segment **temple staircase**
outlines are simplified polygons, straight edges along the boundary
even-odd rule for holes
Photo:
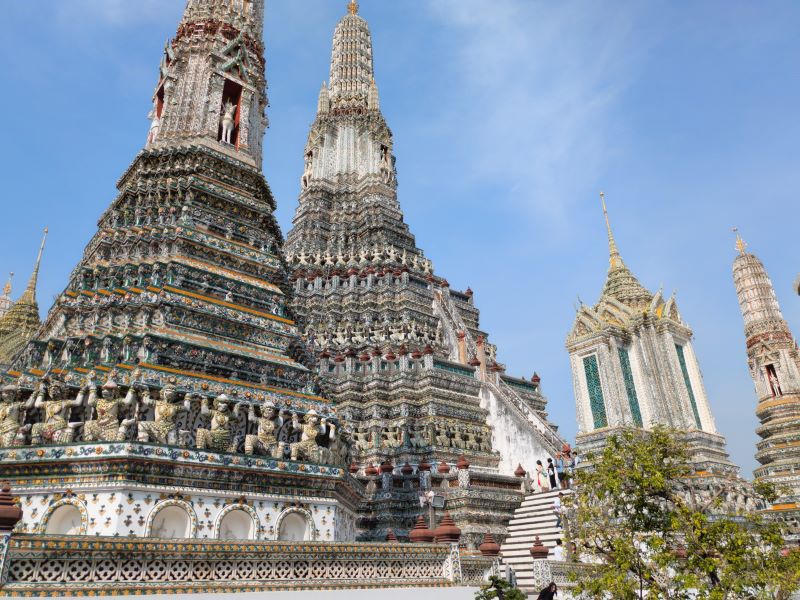
[[[533,592],[535,586],[533,574],[533,561],[530,554],[530,549],[534,544],[535,537],[538,536],[543,545],[549,548],[555,547],[557,539],[564,538],[563,529],[557,526],[557,518],[553,510],[554,502],[560,491],[566,496],[572,492],[568,490],[554,490],[552,491],[529,494],[516,510],[508,526],[508,536],[501,546],[501,559],[503,564],[514,570],[519,588],[527,592]]]

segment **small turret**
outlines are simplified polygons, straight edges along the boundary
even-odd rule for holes
[[[373,79],[370,86],[368,97],[368,110],[380,110],[380,105],[379,94],[377,86],[375,80]]]
[[[318,104],[318,114],[325,114],[329,112],[330,108],[330,99],[328,87],[326,82],[323,82],[322,86],[320,90]]]
[[[0,317],[6,314],[13,304],[11,297],[12,289],[12,282],[14,274],[13,272],[10,274],[8,282],[5,285],[3,289],[3,294],[0,298]]]

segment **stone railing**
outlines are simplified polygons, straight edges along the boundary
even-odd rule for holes
[[[511,387],[501,381],[496,384],[490,381],[484,383],[497,395],[504,400],[506,405],[519,415],[522,419],[530,423],[539,433],[553,455],[561,450],[565,441],[541,415],[530,407]]]
[[[486,583],[491,575],[497,575],[500,571],[500,563],[498,558],[478,555],[462,555],[460,559],[463,583],[465,586],[477,587]]]
[[[7,547],[5,561],[0,557],[0,596],[127,595],[161,593],[223,592],[382,587],[427,587],[456,585],[462,582],[457,549],[440,544],[273,542],[256,542],[172,540],[13,535]]]
[[[551,560],[533,560],[533,579],[534,577],[533,589],[540,590],[547,586],[550,582],[554,582],[560,590],[568,590],[576,586],[574,579],[575,575],[591,570],[591,565],[583,563],[568,562]]]

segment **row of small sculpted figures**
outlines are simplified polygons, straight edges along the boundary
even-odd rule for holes
[[[188,446],[189,431],[179,429],[178,419],[190,412],[192,401],[200,401],[200,416],[210,420],[209,427],[196,430],[195,444],[196,448],[222,452],[237,452],[242,437],[234,435],[234,427],[238,422],[242,406],[248,406],[248,420],[257,424],[257,433],[244,436],[245,454],[262,454],[277,458],[288,457],[293,460],[306,460],[323,464],[347,464],[351,452],[348,431],[339,432],[335,424],[311,410],[301,418],[296,414],[280,411],[269,401],[264,402],[257,411],[255,406],[233,401],[223,394],[210,401],[208,397],[195,394],[181,394],[174,384],[168,383],[160,391],[157,399],[151,397],[149,387],[131,385],[124,397],[114,380],[110,379],[98,390],[95,384],[84,385],[74,399],[67,398],[68,388],[61,380],[44,381],[23,401],[21,389],[15,384],[6,385],[0,392],[0,447],[23,446],[30,431],[30,445],[69,443],[76,440],[76,430],[83,426],[82,441],[125,441],[130,431],[135,425],[137,441],[182,446]],[[71,410],[85,406],[90,407],[91,421],[70,422]],[[285,423],[294,442],[278,441],[278,432]],[[25,424],[27,411],[38,409],[41,416],[35,424]],[[153,410],[153,420],[139,420],[136,415],[151,406]],[[135,418],[124,418],[125,413],[132,414]]]

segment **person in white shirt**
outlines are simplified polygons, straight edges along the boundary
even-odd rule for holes
[[[564,494],[560,491],[558,495],[554,500],[553,507],[553,511],[557,518],[556,527],[560,528],[562,527],[562,523],[563,509],[561,499]]]
[[[552,549],[552,553],[551,560],[558,561],[564,561],[565,559],[564,548],[561,539],[556,539],[556,546]]]

